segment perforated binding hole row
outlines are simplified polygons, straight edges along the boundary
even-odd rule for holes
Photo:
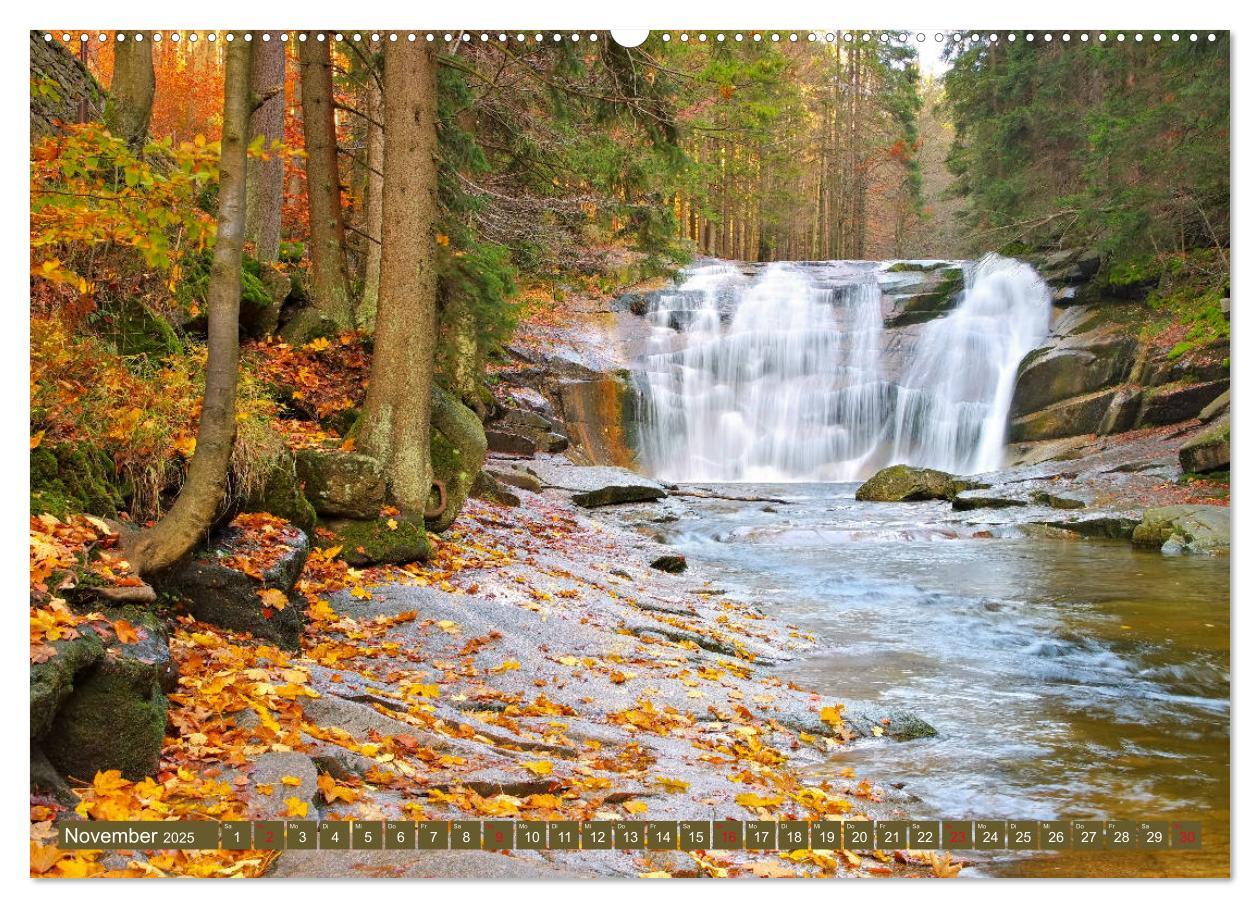
[[[1026,42],[1078,41],[1085,42],[1093,40],[1106,44],[1110,39],[1118,43],[1150,41],[1161,44],[1166,40],[1175,44],[1184,38],[1194,43],[1201,39],[1200,33],[1115,33],[1113,37],[1104,32],[1057,35],[1053,33],[991,33],[987,35],[937,32],[931,38],[937,42],[948,42],[964,44],[1012,42],[1022,39]],[[525,43],[531,40],[535,43],[599,41],[599,33],[504,33],[473,33],[391,32],[370,34],[371,41],[388,40],[392,42],[402,37],[412,43],[422,38],[430,43],[436,40],[470,42],[474,40]],[[868,42],[872,40],[871,33],[806,33],[792,32],[746,33],[660,32],[660,41],[669,42],[676,37],[678,41],[724,42],[730,38],[738,42],[749,40],[760,42],[765,36],[772,42],[798,42],[803,37],[810,42],[825,41],[832,44],[838,40]],[[219,39],[219,32],[204,32],[115,32],[114,40],[121,42],[129,40],[159,43],[165,40],[175,43],[186,41],[192,43],[202,39],[213,42]],[[370,37],[362,33],[306,33],[296,33],[297,40],[305,42],[310,34],[320,43],[327,40],[360,42]],[[925,33],[877,33],[878,42],[924,43],[930,40]],[[102,31],[95,34],[63,32],[60,37],[63,42],[108,42],[109,36]],[[289,33],[257,32],[240,32],[245,41],[254,41],[256,34],[263,41],[279,40],[286,43],[295,36]],[[59,37],[53,32],[46,32],[43,39],[49,43]],[[236,32],[225,32],[222,37],[229,42],[235,40]],[[1216,42],[1217,33],[1207,33],[1204,37],[1209,42]]]

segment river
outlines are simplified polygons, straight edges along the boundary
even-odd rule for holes
[[[1186,819],[1203,821],[1205,846],[1201,851],[991,854],[969,872],[990,875],[1180,876],[1225,875],[1229,873],[1229,560],[1165,556],[1120,543],[1025,538],[1010,524],[997,523],[980,533],[941,503],[869,504],[854,500],[855,483],[723,486],[724,492],[786,499],[788,505],[692,499],[686,517],[653,529],[688,557],[717,571],[721,587],[818,636],[817,654],[782,670],[786,677],[829,698],[874,700],[911,709],[939,729],[935,738],[896,744],[876,741],[840,752],[831,762],[904,789],[921,800],[910,812],[921,817],[993,819]]]

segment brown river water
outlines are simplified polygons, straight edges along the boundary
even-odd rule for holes
[[[897,783],[920,801],[906,806],[913,816],[948,819],[1177,819],[1203,822],[1202,850],[1154,852],[966,853],[979,861],[967,876],[1225,876],[1229,874],[1230,630],[1228,559],[1166,556],[1115,542],[1026,538],[1015,529],[1019,511],[994,512],[991,538],[981,538],[942,503],[866,504],[853,500],[854,484],[794,484],[770,486],[727,485],[729,492],[786,498],[789,505],[690,499],[688,517],[652,528],[690,558],[720,572],[720,586],[817,635],[821,646],[811,657],[780,669],[780,674],[829,698],[878,701],[911,709],[939,730],[938,737],[893,744],[877,740],[839,753],[832,762],[885,783]]]

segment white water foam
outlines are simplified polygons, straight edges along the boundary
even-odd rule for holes
[[[825,265],[826,285],[817,280],[818,267],[775,262],[750,278],[730,263],[712,263],[693,268],[675,292],[658,295],[648,316],[654,327],[638,378],[645,406],[640,451],[644,464],[655,476],[672,481],[713,482],[849,481],[864,478],[885,465],[906,463],[968,474],[1002,467],[1007,415],[1018,364],[1049,330],[1050,291],[1029,265],[992,255],[968,267],[960,301],[948,314],[923,325],[896,369],[886,354],[894,330],[884,328],[877,262],[836,262]]]

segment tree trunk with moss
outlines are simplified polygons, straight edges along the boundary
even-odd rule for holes
[[[104,122],[112,134],[124,138],[133,148],[141,148],[147,140],[155,89],[155,78],[152,53],[152,43],[148,36],[142,41],[135,40],[134,35],[128,34],[126,40],[114,43],[114,66],[109,96],[104,109]]]
[[[400,41],[386,44],[384,64],[384,122],[385,128],[381,279],[373,359],[358,448],[384,463],[391,499],[405,515],[422,521],[433,485],[430,452],[431,391],[435,354],[437,275],[435,232],[438,213],[437,186],[437,102],[436,63],[428,47]]]
[[[239,340],[238,329],[246,190],[246,155],[250,101],[252,46],[239,34],[227,46],[224,85],[224,114],[221,146],[217,230],[207,297],[208,319],[208,355],[205,392],[194,453],[186,479],[172,508],[157,524],[127,541],[127,558],[138,573],[147,574],[169,567],[191,552],[211,526],[223,501],[235,436],[237,383],[239,367]]]
[[[273,143],[283,141],[285,98],[285,46],[279,40],[279,34],[273,33],[270,41],[255,40],[252,79],[252,104],[256,105],[251,116],[249,134],[251,143],[262,138],[262,151],[269,155],[266,160],[255,157],[249,158],[246,240],[253,244],[255,258],[262,262],[274,262],[278,258],[281,229],[284,171],[283,162],[279,155],[271,151]]]
[[[299,42],[303,128],[305,146],[311,265],[310,284],[312,303],[324,316],[344,328],[353,324],[345,249],[345,233],[342,209],[333,100],[332,68],[329,41],[317,41],[312,33],[306,42]]]
[[[447,387],[455,396],[481,416],[485,415],[478,388],[482,364],[482,353],[477,335],[477,326],[475,314],[467,303],[448,300],[442,311],[445,330],[444,380]]]

